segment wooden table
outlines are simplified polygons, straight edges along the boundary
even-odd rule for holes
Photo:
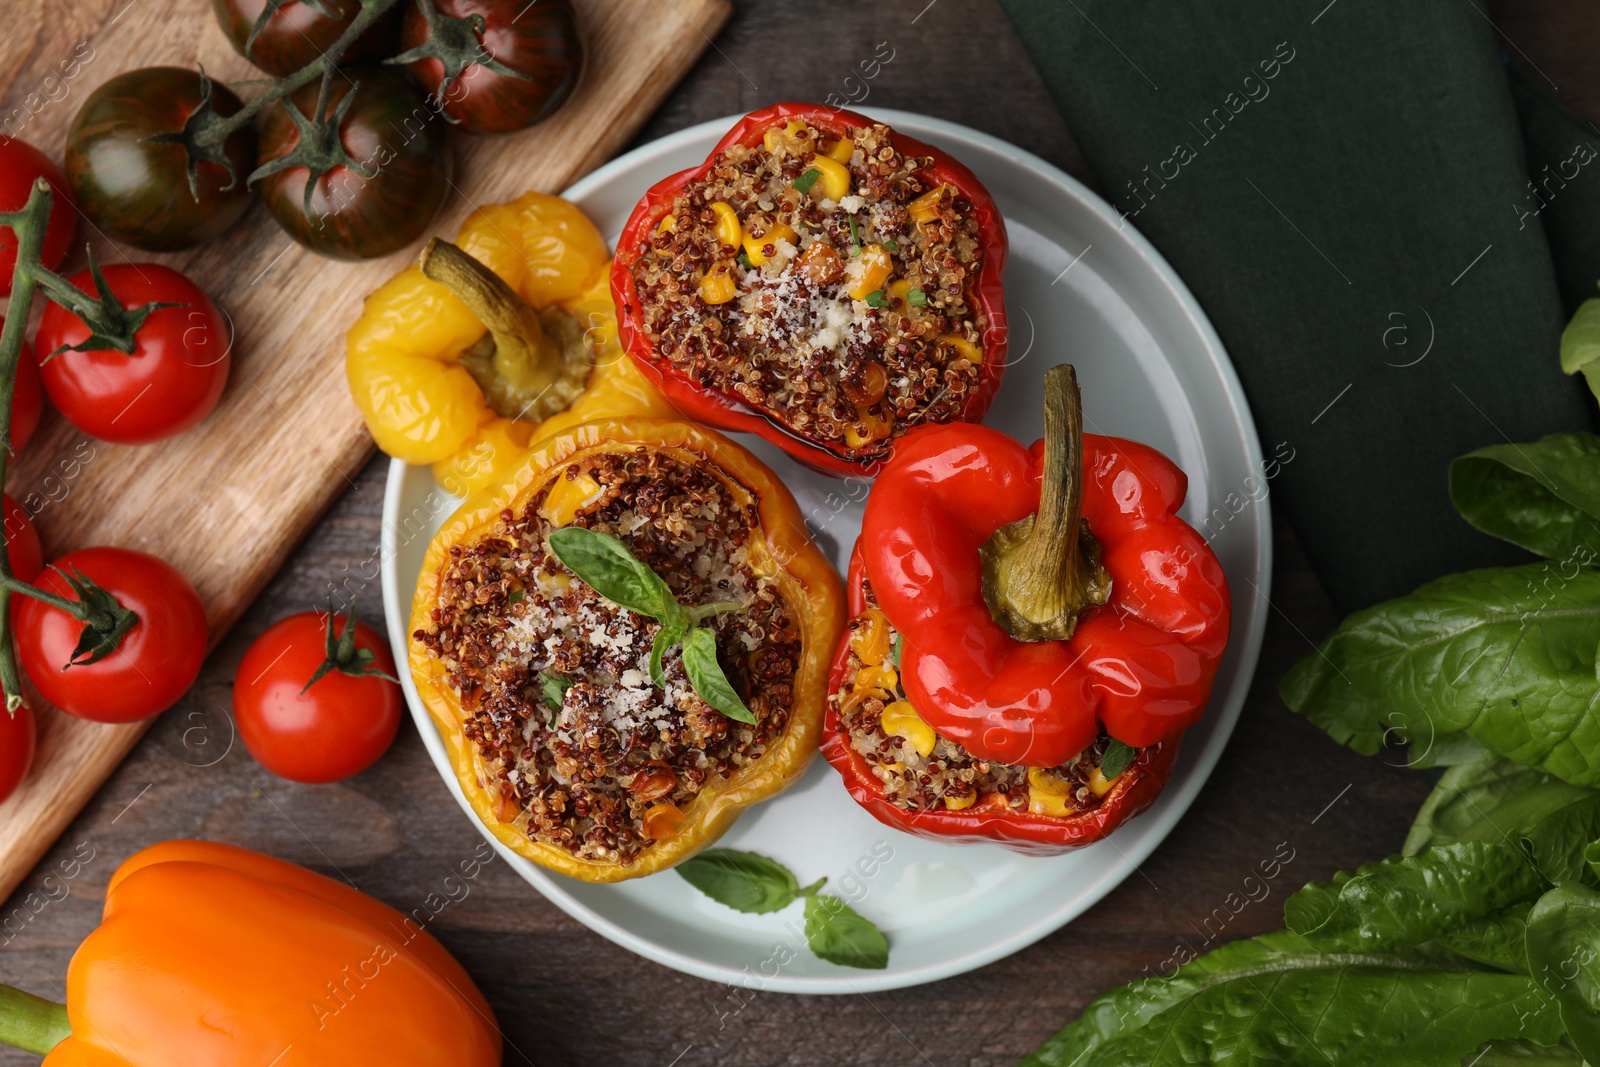
[[[833,998],[738,992],[636,958],[565,917],[500,863],[493,863],[429,926],[479,980],[507,1033],[507,1064],[808,1064],[1012,1064],[1079,1011],[1098,992],[1158,968],[1184,944],[1196,948],[1281,927],[1281,901],[1295,886],[1393,851],[1428,787],[1421,775],[1353,755],[1281,707],[1274,682],[1337,618],[1289,532],[1279,524],[1272,613],[1258,675],[1231,745],[1191,811],[1140,872],[1081,919],[1023,952],[971,974],[912,990]],[[175,836],[203,836],[258,848],[349,879],[404,911],[419,908],[482,840],[449,796],[410,724],[376,768],[340,786],[301,787],[265,773],[232,738],[229,686],[248,643],[278,617],[323,604],[329,584],[361,592],[360,615],[381,625],[377,544],[386,458],[374,458],[207,663],[196,689],[156,725],[0,913],[0,980],[56,998],[74,946],[96,925],[107,879],[120,860],[148,843]],[[991,0],[890,0],[872,5],[826,0],[791,5],[740,0],[738,15],[706,57],[640,137],[645,141],[698,121],[786,98],[824,99],[885,41],[894,56],[868,85],[867,104],[920,111],[988,130],[1093,181],[1013,32]],[[1502,12],[1504,31],[1588,117],[1600,120],[1600,31],[1582,0],[1535,0]],[[1265,860],[1293,854],[1264,898],[1233,914],[1224,903]],[[78,877],[63,881],[59,865],[92,852]],[[37,1062],[14,1052],[0,1055],[0,1067]],[[801,41],[827,44],[808,55]]]

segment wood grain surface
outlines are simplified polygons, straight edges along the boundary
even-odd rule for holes
[[[12,474],[9,491],[35,515],[49,556],[88,544],[115,544],[149,551],[173,563],[194,582],[206,605],[213,645],[221,639],[332,500],[351,487],[373,445],[345,387],[342,338],[365,296],[415,254],[415,248],[361,264],[326,261],[288,240],[258,201],[237,230],[196,251],[160,257],[117,246],[84,220],[79,230],[101,263],[159,261],[185,271],[226,310],[235,328],[232,380],[216,411],[197,429],[157,446],[130,448],[90,441],[63,420],[50,416]],[[499,138],[471,137],[452,131],[455,168],[452,193],[435,224],[450,234],[476,205],[508,200],[529,188],[557,191],[617,152],[685,73],[729,15],[728,0],[674,0],[678,11],[667,18],[640,18],[636,0],[581,0],[579,7],[589,49],[588,68],[577,92],[552,119],[532,130]],[[224,82],[261,77],[225,40],[205,0],[116,0],[65,5],[37,0],[8,0],[0,43],[0,83],[4,88],[0,127],[60,159],[72,118],[84,98],[109,77],[136,65],[200,65]],[[9,893],[149,725],[105,726],[57,714],[35,698],[41,726],[39,754],[29,779],[0,809],[0,895]],[[82,252],[64,270],[76,272]]]
[[[703,1065],[1005,1065],[1018,1060],[1104,989],[1158,969],[1181,945],[1198,949],[1281,926],[1282,898],[1300,883],[1393,852],[1429,786],[1422,775],[1349,753],[1280,705],[1275,680],[1337,621],[1293,539],[1280,525],[1271,614],[1260,669],[1232,743],[1190,812],[1142,870],[1079,920],[1027,950],[973,973],[916,989],[865,996],[813,998],[734,990],[679,974],[613,947],[544,901],[502,864],[490,863],[429,925],[481,983],[507,1033],[507,1064]],[[250,640],[283,614],[317,607],[332,589],[360,596],[360,614],[381,623],[377,581],[379,519],[386,462],[352,450],[328,458],[352,483],[213,653],[195,690],[152,729],[0,910],[0,979],[57,998],[72,949],[97,923],[106,881],[120,860],[148,843],[182,834],[213,837],[272,852],[350,881],[407,912],[423,907],[481,841],[438,779],[412,726],[373,770],[340,785],[307,788],[275,779],[235,743],[228,713],[233,672]],[[868,92],[866,104],[915,110],[978,127],[1019,144],[1093,182],[1010,27],[991,0],[815,0],[798,5],[739,0],[734,20],[636,140],[780,99]],[[1583,0],[1506,1],[1506,25],[1516,44],[1591,120],[1600,118],[1600,26]],[[1266,897],[1233,915],[1223,904],[1264,861],[1293,852]],[[0,46],[17,55],[8,102],[50,61],[31,52],[25,20]],[[260,480],[226,508],[275,508],[271,454],[261,453]],[[882,41],[895,56],[871,82],[846,83]],[[664,23],[686,0],[626,0]],[[65,38],[94,32],[103,20],[72,9]],[[57,429],[44,447],[58,452],[69,442]],[[36,1061],[0,1053],[0,1067]]]

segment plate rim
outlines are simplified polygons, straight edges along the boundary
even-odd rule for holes
[[[760,976],[712,963],[645,938],[585,905],[566,889],[561,879],[505,847],[477,817],[451,771],[444,742],[419,697],[408,669],[400,672],[408,708],[434,765],[470,822],[520,876],[563,912],[618,946],[675,970],[715,982],[789,993],[842,995],[906,988],[960,975],[1009,956],[1055,932],[1104,899],[1166,840],[1206,785],[1241,716],[1260,657],[1269,605],[1274,551],[1270,496],[1261,498],[1254,513],[1256,575],[1238,664],[1239,680],[1236,695],[1215,710],[1217,727],[1202,749],[1181,754],[1179,766],[1189,763],[1190,773],[1177,790],[1162,794],[1160,811],[1142,817],[1161,820],[1132,850],[1119,849],[1091,899],[1075,899],[981,948],[953,958],[907,970],[863,971],[856,975]],[[974,143],[1049,181],[1116,229],[1149,266],[1209,355],[1252,469],[1261,469],[1263,455],[1259,435],[1240,380],[1226,348],[1206,314],[1176,271],[1128,218],[1076,178],[1024,148],[962,124],[899,109],[865,108],[862,113],[890,125]],[[385,483],[380,542],[381,580],[387,635],[398,663],[407,663],[410,600],[400,601],[396,538],[400,525],[401,496],[409,465],[392,457]],[[608,162],[563,190],[561,196],[579,199],[633,166],[638,157],[670,150],[710,137],[712,144],[742,115],[735,114],[698,123],[638,146]],[[1235,594],[1235,618],[1243,598]]]

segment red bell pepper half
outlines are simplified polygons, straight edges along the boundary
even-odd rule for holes
[[[722,430],[750,432],[763,437],[803,463],[830,473],[872,476],[883,463],[896,436],[873,442],[873,447],[851,448],[845,442],[814,440],[746,405],[735,393],[714,391],[659,352],[645,321],[633,274],[638,260],[652,250],[652,240],[685,186],[706,176],[732,145],[759,146],[767,132],[798,120],[837,139],[849,140],[854,130],[873,126],[872,119],[850,111],[804,103],[780,103],[748,114],[728,132],[701,166],[671,175],[650,188],[630,216],[618,241],[612,276],[621,345],[651,382],[690,419]],[[955,416],[960,422],[979,422],[992,402],[1006,364],[1007,334],[1001,279],[1009,250],[1003,220],[987,190],[967,167],[922,141],[891,130],[890,142],[901,154],[925,161],[916,173],[926,189],[948,184],[967,205],[962,214],[975,222],[981,261],[966,282],[966,299],[982,332],[981,363],[976,381]]]
[[[1057,367],[1046,377],[1046,437],[1029,449],[987,426],[951,425],[917,428],[902,439],[871,491],[849,581],[851,615],[861,621],[874,603],[896,635],[897,662],[868,668],[854,630],[837,652],[823,750],[857,801],[890,826],[941,838],[997,840],[1031,850],[1060,851],[1095,841],[1153,802],[1170,773],[1181,733],[1203,715],[1229,634],[1232,607],[1222,567],[1202,537],[1175,514],[1186,494],[1186,476],[1158,450],[1127,440],[1082,433],[1077,387],[1069,367]],[[962,751],[942,750],[946,767],[962,759],[1056,774],[976,797],[957,783],[942,796],[895,803],[881,777],[903,772],[872,761],[854,745],[840,710],[858,706],[867,687],[896,709],[883,717],[882,733],[906,720],[908,706],[934,733]],[[1064,803],[1036,804],[1033,792],[1044,785],[1067,797]]]

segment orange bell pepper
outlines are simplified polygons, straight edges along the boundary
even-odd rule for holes
[[[501,1063],[501,1038],[492,1011],[460,964],[414,921],[357,890],[281,860],[224,844],[179,839],[151,846],[128,859],[110,879],[102,925],[84,941],[68,966],[66,1007],[6,989],[0,997],[0,1039],[46,1055],[44,1067],[234,1067],[241,1064],[309,1067],[382,1062],[388,1067],[489,1067]]]

